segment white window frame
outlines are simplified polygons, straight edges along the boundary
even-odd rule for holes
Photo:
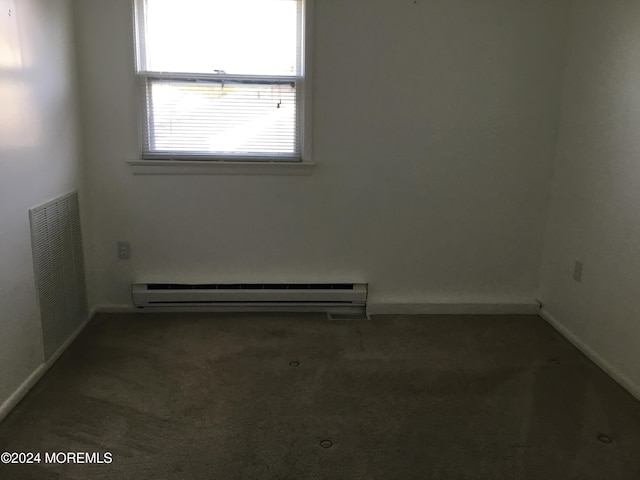
[[[148,127],[147,98],[148,81],[152,79],[182,78],[207,80],[260,79],[285,79],[291,82],[291,77],[227,75],[179,73],[157,73],[149,74],[139,71],[140,62],[137,56],[142,54],[143,49],[138,48],[138,13],[142,7],[143,0],[132,0],[136,61],[135,70],[138,82],[140,120],[139,125],[139,145],[140,159],[127,162],[131,165],[134,174],[237,174],[235,173],[309,175],[315,165],[312,159],[311,131],[312,83],[311,73],[312,57],[312,20],[313,0],[302,0],[302,32],[301,74],[293,80],[296,82],[296,133],[299,144],[299,159],[288,156],[251,156],[208,154],[144,154],[145,132]]]

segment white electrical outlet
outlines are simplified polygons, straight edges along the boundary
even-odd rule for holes
[[[129,242],[125,242],[121,241],[117,243],[117,251],[118,259],[125,260],[129,260],[131,257],[131,247]]]
[[[576,261],[574,265],[573,278],[576,282],[581,283],[583,274],[583,262],[579,261]]]

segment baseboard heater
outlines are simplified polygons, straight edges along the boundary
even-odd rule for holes
[[[136,307],[171,310],[181,309],[185,310],[224,311],[266,311],[270,310],[289,311],[340,311],[349,312],[365,310],[367,298],[367,284],[351,283],[333,283],[329,284],[307,283],[271,284],[175,284],[153,283],[137,283],[132,285],[133,302]]]

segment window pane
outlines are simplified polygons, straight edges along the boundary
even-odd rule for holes
[[[242,75],[299,75],[301,8],[301,0],[146,0],[145,34],[146,62],[141,68],[146,71],[166,72],[213,73],[219,72]]]
[[[147,90],[148,114],[147,153],[184,153],[205,154],[260,155],[298,157],[296,135],[296,93],[295,82],[275,82],[267,80],[250,83],[210,81],[156,80],[150,79]]]

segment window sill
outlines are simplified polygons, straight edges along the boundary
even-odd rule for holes
[[[128,161],[134,175],[233,175],[237,174],[244,175],[310,175],[316,164],[312,162],[272,162],[262,161],[246,162],[194,161],[148,160]]]

